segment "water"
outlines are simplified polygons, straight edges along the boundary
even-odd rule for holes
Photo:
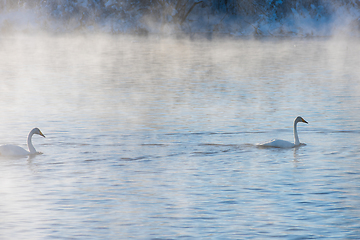
[[[47,138],[33,136],[33,142],[37,150],[44,153],[31,158],[15,159],[0,157],[0,239],[263,239],[267,238],[282,239],[358,239],[360,235],[360,172],[359,168],[360,128],[359,43],[357,39],[349,40],[318,39],[308,40],[291,39],[206,41],[197,41],[94,36],[90,37],[28,37],[4,37],[0,39],[0,107],[1,111],[0,144],[13,143],[25,147],[27,134],[34,127],[39,127]],[[256,143],[276,138],[292,141],[292,121],[300,114],[310,125],[298,123],[300,141],[308,145],[295,149],[260,149],[255,147]]]

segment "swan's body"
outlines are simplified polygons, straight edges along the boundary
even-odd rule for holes
[[[35,128],[31,130],[28,136],[27,143],[29,150],[30,151],[28,151],[21,147],[15,145],[11,145],[9,144],[0,146],[0,155],[3,156],[23,156],[32,155],[37,153],[32,143],[32,136],[35,134],[45,137],[43,134],[38,128]]]
[[[301,145],[301,143],[300,143],[297,131],[297,123],[300,122],[309,123],[303,119],[303,118],[299,116],[294,121],[294,143],[282,140],[276,139],[271,140],[267,142],[259,144],[257,144],[257,146],[262,147],[267,147],[284,148],[291,148],[296,147]]]

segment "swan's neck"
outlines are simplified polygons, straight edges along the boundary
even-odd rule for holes
[[[293,127],[294,131],[294,142],[295,146],[301,145],[300,144],[300,143],[297,131],[297,121],[294,121],[294,129]]]
[[[32,143],[32,137],[34,133],[31,131],[28,136],[27,143],[30,153],[31,154],[37,153],[36,152],[36,151]]]

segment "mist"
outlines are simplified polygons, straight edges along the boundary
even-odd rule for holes
[[[26,0],[14,1],[0,0],[0,239],[293,239],[360,239],[360,174],[359,165],[360,145],[359,22],[360,6],[356,0],[329,1],[311,0],[294,1],[268,0],[247,1],[243,0],[133,0]],[[291,148],[259,148],[257,144],[277,139],[290,143]],[[36,154],[13,156],[11,149],[28,149],[29,140],[36,149]],[[37,127],[47,138],[28,135],[30,130]],[[293,125],[297,116],[303,117],[309,124]],[[295,135],[300,141],[299,145],[292,144]]]
[[[300,0],[296,1],[266,0],[249,1],[245,0],[210,0],[206,1],[192,0],[188,1],[182,0],[177,1],[169,0],[144,1],[138,0],[72,0],[42,1],[38,0],[18,1],[12,1],[0,0],[0,30],[1,34],[14,32],[31,33],[42,31],[52,33],[92,33],[97,32],[113,34],[125,34],[146,35],[151,34],[177,36],[187,35],[192,36],[198,35],[207,37],[220,36],[289,36],[303,37],[344,35],[351,36],[358,36],[360,23],[360,6],[356,0],[326,1],[314,0],[310,1]]]

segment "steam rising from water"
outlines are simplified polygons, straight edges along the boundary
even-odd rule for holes
[[[0,37],[0,123],[0,145],[8,143],[25,144],[27,133],[34,126],[41,127],[47,139],[35,139],[38,150],[45,153],[33,159],[16,161],[5,159],[0,160],[0,239],[84,238],[88,239],[149,238],[238,238],[258,236],[285,238],[293,234],[301,238],[322,238],[338,236],[342,239],[359,236],[359,180],[358,159],[360,146],[359,133],[359,41],[329,41],[321,39],[259,40],[188,41],[184,39],[148,38],[103,35],[79,36],[34,36]],[[301,140],[308,144],[305,148],[292,151],[261,151],[250,144],[276,137],[292,140],[292,118],[302,114],[311,124],[301,129]]]
[[[46,108],[46,121],[57,121],[63,114],[89,116],[85,119],[100,119],[108,121],[117,121],[122,118],[124,126],[118,128],[129,129],[129,125],[147,128],[164,128],[177,129],[176,125],[185,126],[186,121],[198,123],[198,129],[211,129],[217,125],[232,126],[239,126],[239,113],[242,119],[262,118],[265,113],[272,114],[278,110],[278,97],[273,98],[274,94],[287,97],[286,105],[281,111],[289,117],[282,120],[292,122],[294,116],[300,115],[309,116],[301,113],[310,106],[304,99],[312,99],[311,95],[322,96],[327,92],[345,91],[342,95],[358,95],[350,91],[358,91],[356,82],[359,76],[357,56],[353,54],[359,50],[359,45],[352,41],[295,40],[289,41],[196,41],[124,37],[115,37],[98,35],[89,37],[32,37],[2,38],[0,42],[2,84],[0,88],[1,92],[1,109],[8,113],[1,118],[4,126],[15,123],[20,119],[33,125],[24,127],[23,131],[28,132],[31,127],[38,126]],[[226,96],[232,96],[234,102],[238,102],[245,105],[230,105],[221,100]],[[304,67],[310,58],[314,63],[311,68],[303,72]],[[249,125],[245,122],[241,124],[246,129],[258,127]],[[206,126],[201,120],[205,115],[209,120]],[[348,76],[342,76],[345,68]],[[268,85],[269,79],[277,79]],[[322,109],[317,117],[326,112]],[[165,109],[155,114],[159,108]]]
[[[106,33],[129,33],[143,35],[154,33],[158,34],[175,35],[184,34],[214,36],[218,35],[227,36],[294,36],[307,37],[311,36],[358,35],[360,27],[360,8],[351,2],[327,1],[300,2],[270,1],[224,1],[201,1],[195,0],[174,2],[170,0],[156,1],[135,1],[125,0],[121,1],[109,0],[103,1],[87,0],[69,1],[65,0],[55,1],[8,2],[3,0],[0,4],[0,33],[6,33],[23,32],[32,33],[39,31],[55,33],[70,33],[74,32],[89,33],[99,32]]]

